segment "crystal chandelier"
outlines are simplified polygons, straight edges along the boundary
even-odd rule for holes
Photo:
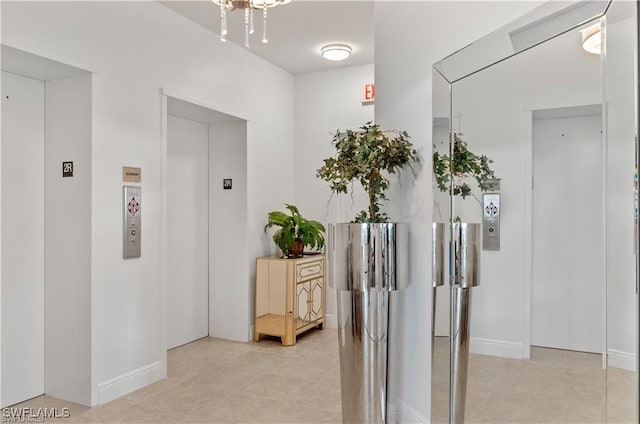
[[[224,42],[228,33],[227,22],[227,12],[237,9],[244,9],[245,39],[245,46],[249,48],[249,36],[255,32],[254,27],[254,10],[262,10],[263,32],[262,42],[267,44],[267,9],[288,3],[292,0],[211,0],[220,7],[220,40]]]

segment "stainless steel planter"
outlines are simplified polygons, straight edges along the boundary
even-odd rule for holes
[[[431,337],[432,357],[433,359],[435,336],[435,324],[436,316],[437,294],[437,288],[444,285],[445,277],[445,231],[448,228],[445,223],[432,223],[432,285],[433,289],[432,304],[432,316]]]
[[[476,223],[455,223],[453,229],[454,242],[452,255],[454,256],[454,282],[451,293],[452,327],[450,349],[451,375],[451,388],[452,398],[450,415],[452,424],[464,424],[470,333],[470,319],[471,289],[480,283],[480,259],[481,225]]]
[[[445,275],[445,232],[447,228],[445,223],[432,223],[432,284],[434,288],[440,286],[444,285]]]
[[[378,224],[331,224],[328,229],[328,285],[338,290],[338,316],[343,422],[387,423],[387,377],[388,369],[387,356],[389,329],[389,292],[404,288],[408,283],[408,225],[396,223]]]

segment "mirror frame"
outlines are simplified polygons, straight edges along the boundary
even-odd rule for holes
[[[519,49],[495,55],[484,62],[480,61],[466,69],[456,70],[453,65],[465,56],[482,57],[486,50],[486,43],[494,39],[534,26],[539,22],[562,15],[563,11],[548,5],[555,2],[548,2],[508,24],[447,56],[433,65],[433,78],[440,76],[448,83],[449,143],[449,155],[453,155],[453,108],[452,100],[454,84],[459,81],[489,68],[512,57],[552,40],[568,32],[573,31],[587,24],[606,17],[613,0],[597,0],[591,4],[599,3],[602,9],[581,17],[578,13],[572,22],[559,26],[555,26],[556,30],[551,33],[543,33],[537,40],[533,40]],[[636,28],[635,51],[635,135],[635,164],[636,170],[640,169],[640,145],[638,133],[640,126],[640,68],[639,64],[640,52],[640,4],[636,2],[635,24]],[[638,317],[640,306],[640,233],[638,229],[638,181],[635,183],[636,232],[634,236],[635,254],[636,316]],[[636,322],[636,368],[635,373],[637,393],[640,393],[640,378],[638,378],[640,370],[640,318]],[[453,237],[453,214],[454,208],[453,183],[450,178],[449,191],[450,212],[449,221],[449,236]],[[449,368],[450,378],[448,402],[449,422],[451,422],[453,403],[451,387],[451,374],[452,370],[451,362]],[[563,2],[568,9],[587,2],[583,0],[572,0],[571,4]],[[450,268],[449,275],[450,285],[455,281],[455,271]],[[636,401],[636,418],[640,413],[640,396]],[[449,327],[452,328],[451,316],[449,316]],[[451,355],[451,334],[449,334],[450,351]],[[435,311],[435,302],[432,306]],[[454,252],[449,252],[450,257]],[[617,2],[625,0],[614,0]]]

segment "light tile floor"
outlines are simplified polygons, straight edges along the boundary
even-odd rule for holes
[[[638,394],[635,373],[610,367],[607,374],[602,367],[602,355],[562,350],[533,347],[530,360],[518,360],[471,354],[469,364],[465,422],[474,423],[638,423],[637,414],[635,408]],[[434,347],[434,356],[432,402],[432,422],[437,423],[447,422],[448,364],[448,339],[438,337]]]
[[[168,378],[116,400],[95,408],[88,408],[44,396],[33,399],[17,406],[36,408],[45,407],[70,408],[71,416],[67,419],[53,419],[46,421],[55,424],[89,423],[340,423],[341,417],[338,346],[336,330],[311,330],[298,337],[298,343],[290,347],[282,347],[278,339],[264,337],[259,343],[241,343],[212,338],[205,338],[169,351],[168,356]]]
[[[264,339],[258,343],[241,343],[208,338],[171,350],[168,355],[168,378],[114,401],[95,408],[88,408],[44,396],[33,399],[16,407],[71,409],[71,416],[67,419],[51,419],[46,422],[58,424],[93,423],[341,423],[338,347],[336,330],[328,329],[323,331],[315,330],[301,336],[294,347],[282,347],[277,339]],[[610,368],[608,386],[600,362],[600,356],[549,349],[533,349],[531,361],[522,361],[471,354],[466,418],[468,423],[603,423],[606,415],[610,423],[637,423],[634,406],[637,395],[634,373]],[[436,342],[433,375],[433,422],[445,422],[448,372],[446,337]],[[605,393],[608,389],[608,410],[605,411]]]

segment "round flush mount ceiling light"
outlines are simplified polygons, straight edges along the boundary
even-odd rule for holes
[[[600,55],[602,51],[601,45],[602,43],[602,32],[600,23],[598,23],[580,31],[581,35],[583,49],[588,52],[594,54]]]
[[[329,44],[321,47],[321,53],[324,58],[328,60],[335,61],[339,61],[344,60],[350,57],[352,51],[351,47],[345,44]]]

